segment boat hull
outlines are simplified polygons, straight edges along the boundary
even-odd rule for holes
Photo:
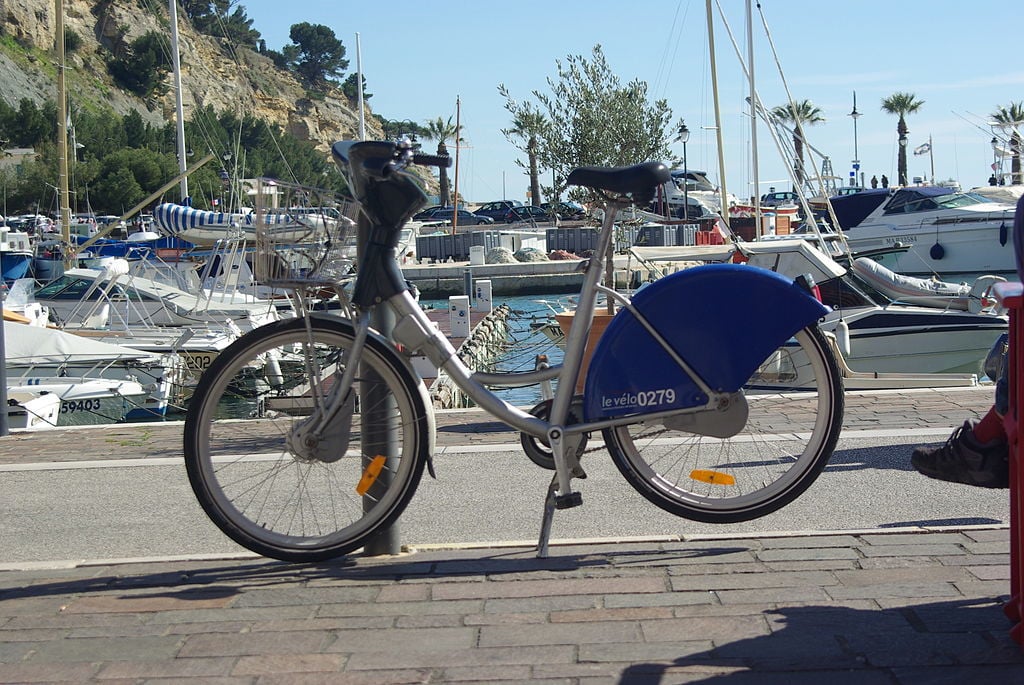
[[[1008,324],[1006,317],[983,314],[974,314],[925,308],[900,307],[899,313],[891,313],[882,308],[863,311],[830,314],[821,324],[823,330],[835,333],[842,319],[849,328],[850,350],[843,355],[849,367],[858,372],[929,374],[940,373],[973,373],[981,376],[982,361],[999,335],[1007,330]]]

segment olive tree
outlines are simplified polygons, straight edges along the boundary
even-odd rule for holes
[[[545,117],[546,125],[537,128],[539,162],[552,171],[556,186],[563,186],[569,171],[578,166],[597,165],[620,166],[655,160],[673,159],[669,147],[670,135],[680,127],[672,122],[672,112],[665,100],[649,101],[647,82],[636,80],[623,84],[608,63],[600,45],[595,45],[589,59],[581,55],[570,55],[563,61],[556,61],[557,77],[547,79],[550,92],[532,91],[537,102],[536,111]],[[507,107],[514,117],[530,112],[531,104],[517,102],[505,91]],[[586,199],[578,192],[574,192],[576,199]]]

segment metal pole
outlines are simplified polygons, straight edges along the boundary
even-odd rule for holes
[[[75,251],[71,248],[70,225],[71,215],[69,194],[67,133],[67,102],[65,72],[65,52],[64,5],[63,0],[56,0],[56,26],[57,78],[58,101],[57,105],[59,170],[58,187],[62,249],[66,268],[73,266]]]
[[[730,227],[729,211],[724,152],[724,145],[718,88],[712,7],[711,0],[706,0],[706,12],[708,29],[710,62],[713,91],[713,96],[720,179],[721,214],[722,220],[726,227]]]
[[[0,319],[0,437],[9,435],[9,422],[7,408],[8,404],[7,395],[7,384],[6,361],[5,338],[3,325],[3,321]],[[6,284],[0,284],[0,311],[2,311],[2,307],[7,295],[7,289]]]
[[[181,76],[179,39],[177,13],[177,0],[169,0],[169,11],[171,23],[172,41],[172,60],[175,92],[177,147],[179,172],[181,176],[180,185],[181,203],[187,206],[191,206],[191,201],[189,195],[187,172],[187,157],[184,127],[183,98]]]
[[[688,191],[688,176],[687,153],[687,141],[683,139],[683,151],[684,173],[683,183],[684,205],[684,220],[688,222],[689,218]]]
[[[362,378],[360,395],[363,418],[361,429],[362,455],[362,467],[363,473],[375,456],[384,455],[390,462],[398,456],[398,437],[395,398],[382,383],[378,375],[367,365],[359,372]],[[397,521],[389,527],[380,530],[369,539],[364,547],[364,554],[368,556],[395,555],[401,551],[398,523]],[[388,306],[376,306],[371,316],[371,325],[389,339],[394,326],[395,316]],[[375,481],[385,490],[390,484],[392,468],[384,467]],[[376,503],[372,498],[363,497],[364,512],[370,510]]]

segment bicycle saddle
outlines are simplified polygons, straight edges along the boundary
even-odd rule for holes
[[[566,179],[568,184],[625,195],[642,196],[652,195],[656,187],[670,180],[671,176],[669,169],[661,162],[647,162],[625,167],[580,167],[573,170]]]

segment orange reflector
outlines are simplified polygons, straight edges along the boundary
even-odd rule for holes
[[[735,478],[729,474],[708,470],[693,470],[690,474],[691,479],[712,484],[721,485],[735,485]]]
[[[386,457],[382,455],[378,455],[372,459],[365,469],[363,474],[356,488],[357,495],[364,496],[376,480],[381,472],[386,462]]]

